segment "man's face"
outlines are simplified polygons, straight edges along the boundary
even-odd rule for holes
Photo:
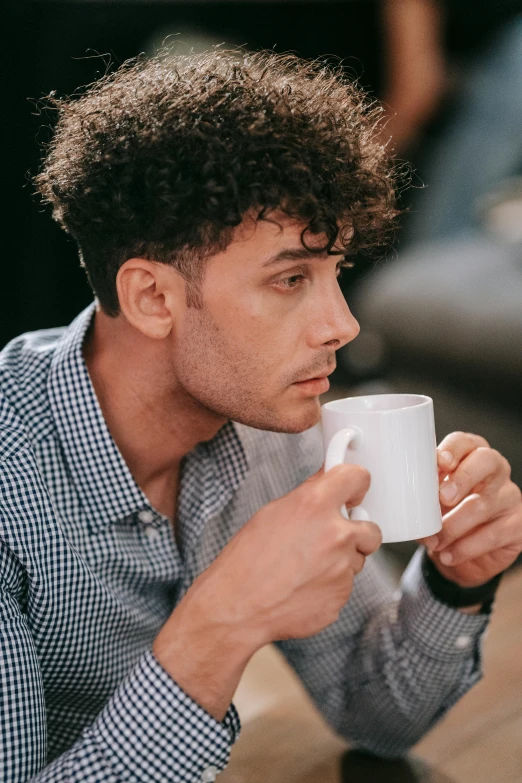
[[[342,256],[306,253],[300,238],[304,225],[279,214],[273,218],[279,225],[266,220],[245,222],[236,229],[234,239],[224,252],[211,257],[207,262],[201,290],[204,309],[185,308],[176,320],[174,364],[173,371],[184,391],[194,400],[212,412],[259,429],[286,432],[301,432],[317,423],[320,418],[319,394],[326,390],[324,382],[315,388],[295,385],[298,380],[330,374],[335,367],[335,351],[358,335],[359,325],[351,313],[340,290],[337,277]],[[307,234],[307,244],[325,247],[325,236]],[[282,257],[285,252],[294,257]]]

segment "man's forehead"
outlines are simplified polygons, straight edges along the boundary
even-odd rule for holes
[[[307,248],[303,246],[299,247],[294,247],[284,248],[263,262],[261,266],[267,267],[288,261],[309,261],[324,258],[329,258],[334,255],[339,256],[345,256],[346,250],[333,250],[329,253],[324,249],[325,242],[315,250],[311,247]]]
[[[346,248],[334,247],[328,252],[329,237],[325,232],[315,233],[308,229],[309,225],[306,221],[290,218],[282,213],[274,213],[267,218],[259,219],[248,217],[235,229],[232,241],[227,250],[239,255],[246,251],[251,255],[251,260],[256,262],[261,267],[273,266],[286,261],[308,261],[330,257],[334,255],[342,256],[346,255]],[[306,235],[305,240],[306,247],[302,241],[304,231]]]

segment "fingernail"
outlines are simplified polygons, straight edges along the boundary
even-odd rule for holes
[[[444,451],[440,453],[440,460],[448,466],[452,464],[453,460],[453,454],[448,451]]]
[[[426,538],[424,542],[426,547],[429,551],[431,551],[435,549],[439,542],[438,536],[434,535],[427,538]]]
[[[450,502],[456,498],[458,490],[456,485],[450,482],[443,485],[440,491],[440,494],[445,501]]]
[[[440,554],[440,560],[442,564],[447,565],[449,566],[453,561],[453,557],[451,553],[449,552],[444,552]]]

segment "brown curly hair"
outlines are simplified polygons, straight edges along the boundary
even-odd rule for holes
[[[113,316],[120,312],[115,283],[118,269],[131,256],[173,265],[189,283],[188,306],[203,306],[198,295],[206,257],[227,248],[234,229],[252,209],[259,220],[267,217],[275,209],[307,223],[301,239],[306,248],[306,232],[327,234],[327,252],[340,247],[347,257],[388,243],[395,217],[393,173],[376,132],[382,110],[344,76],[343,68],[303,60],[292,54],[214,50],[198,55],[170,57],[164,52],[148,60],[142,57],[129,61],[70,99],[49,99],[58,112],[57,126],[39,174],[34,178],[39,192],[53,207],[53,216],[77,242],[91,286],[105,312]]]

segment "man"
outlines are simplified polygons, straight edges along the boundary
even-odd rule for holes
[[[318,404],[339,347],[356,337],[359,329],[339,289],[337,275],[349,252],[381,242],[394,216],[391,180],[373,129],[379,115],[342,76],[289,57],[216,52],[199,57],[131,63],[93,86],[81,98],[61,104],[57,131],[37,183],[61,224],[76,240],[97,300],[68,327],[24,335],[8,344],[0,356],[0,486],[3,698],[2,727],[3,781],[211,781],[226,764],[240,725],[231,700],[246,663],[258,648],[275,640],[333,727],[358,745],[385,756],[401,755],[480,678],[480,649],[498,578],[522,549],[520,491],[510,482],[507,462],[478,436],[453,432],[439,446],[445,520],[443,533],[427,541],[432,571],[415,556],[403,580],[401,595],[394,596],[367,555],[379,548],[380,532],[372,522],[347,522],[338,508],[360,504],[371,481],[363,467],[343,465],[323,474]],[[460,594],[452,606],[448,585]]]

